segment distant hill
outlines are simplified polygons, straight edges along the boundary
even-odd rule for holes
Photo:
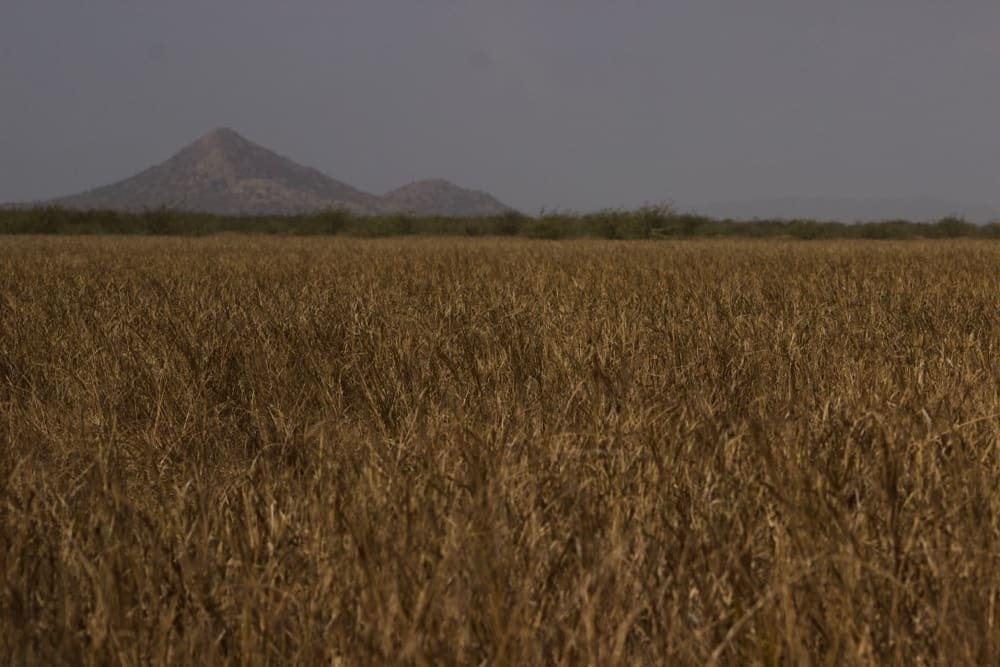
[[[226,215],[295,215],[323,209],[340,208],[362,215],[407,211],[423,214],[464,216],[489,215],[509,209],[488,194],[464,189],[444,181],[423,181],[406,186],[381,197],[363,191],[330,177],[315,169],[298,164],[248,140],[232,129],[220,128],[208,133],[164,162],[127,179],[82,193],[52,200],[45,203],[70,208],[136,211],[161,207]]]
[[[986,205],[969,204],[928,196],[858,199],[830,197],[792,197],[706,203],[689,207],[697,212],[714,217],[747,220],[755,218],[767,218],[833,220],[850,223],[903,219],[918,222],[936,221],[947,216],[960,216],[971,222],[982,223],[1000,219],[1000,210]]]
[[[134,210],[163,207],[223,214],[295,214],[335,206],[358,212],[373,212],[379,208],[378,198],[335,180],[314,169],[304,167],[249,141],[231,129],[222,128],[210,132],[166,161],[125,180],[80,194],[57,199],[50,203],[71,208]]]
[[[442,179],[432,179],[414,182],[385,194],[381,200],[390,206],[420,215],[457,217],[466,216],[503,214],[511,209],[488,193],[462,188]]]

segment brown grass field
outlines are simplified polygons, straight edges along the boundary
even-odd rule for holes
[[[199,239],[7,237],[0,241],[0,648],[13,664],[827,664],[999,664],[1000,640],[1000,245],[985,241],[884,242],[692,241],[660,242],[297,239],[234,236]]]

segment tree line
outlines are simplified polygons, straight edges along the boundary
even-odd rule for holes
[[[651,239],[717,237],[756,238],[841,239],[1000,238],[1000,221],[980,226],[953,215],[934,222],[915,222],[903,220],[857,223],[803,219],[721,219],[676,210],[670,206],[647,206],[632,210],[607,210],[590,213],[546,212],[531,216],[516,212],[492,216],[461,218],[392,214],[377,216],[358,216],[344,210],[329,210],[294,216],[229,216],[165,209],[128,212],[105,210],[78,210],[55,207],[14,208],[0,209],[0,234],[49,234],[68,235],[123,234],[195,236],[231,232],[283,235],[339,235],[363,238],[412,235],[431,236],[503,236],[550,239],[596,238],[607,239]]]

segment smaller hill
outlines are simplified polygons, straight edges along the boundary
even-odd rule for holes
[[[485,192],[463,188],[443,179],[429,179],[414,182],[389,192],[382,197],[382,202],[388,206],[418,215],[454,217],[499,215],[511,211],[511,208]]]

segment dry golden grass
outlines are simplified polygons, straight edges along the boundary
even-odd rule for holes
[[[1000,659],[1000,245],[971,241],[894,243],[694,242],[658,243],[234,239],[4,239],[0,250],[0,651],[15,663],[132,664],[656,664],[997,664]]]

